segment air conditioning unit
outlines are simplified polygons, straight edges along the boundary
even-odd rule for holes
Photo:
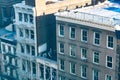
[[[82,56],[81,60],[86,61],[87,61],[87,58],[83,57]]]

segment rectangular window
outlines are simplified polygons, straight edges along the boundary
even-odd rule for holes
[[[19,17],[19,21],[23,21],[22,20],[23,16],[22,18],[22,13],[18,13]]]
[[[85,48],[81,48],[81,58],[83,59],[87,59],[87,49]]]
[[[112,57],[111,56],[107,56],[107,60],[106,58],[107,62],[107,66],[108,68],[112,68]]]
[[[112,80],[112,77],[110,75],[106,75],[105,78],[105,80]]]
[[[27,55],[28,54],[30,54],[30,47],[27,43],[26,48]]]
[[[94,69],[93,72],[93,80],[99,80],[99,74],[98,70]]]
[[[28,14],[24,13],[24,22],[28,22]]]
[[[59,66],[60,70],[64,70],[64,60],[60,59],[59,62]]]
[[[29,22],[33,24],[33,15],[30,14],[29,17],[30,18]]]
[[[26,62],[23,58],[22,60],[22,70],[25,71],[26,71]]]
[[[2,44],[2,48],[3,52],[6,52],[5,46],[6,45]]]
[[[86,67],[87,66],[83,65],[81,67],[81,76],[82,78],[86,78]]]
[[[88,34],[87,30],[82,29],[81,32],[81,41],[86,42],[87,42],[87,38]]]
[[[62,36],[63,38],[64,34],[64,25],[60,24],[59,27],[59,36]]]
[[[112,36],[108,36],[107,41],[107,47],[109,48],[113,48],[113,42],[114,44],[113,40],[113,37]]]
[[[59,53],[64,53],[64,43],[60,42],[59,45]]]
[[[33,46],[31,47],[32,51],[32,56],[35,56],[35,47]]]
[[[24,53],[24,45],[22,44],[20,44],[21,52]]]
[[[76,46],[72,45],[70,45],[70,56],[71,56],[75,57],[76,51]]]
[[[8,52],[12,53],[11,52],[11,46],[8,46]]]
[[[98,64],[99,62],[99,52],[93,52],[93,62]]]
[[[100,43],[100,33],[96,32],[94,32],[94,43],[95,45],[99,45]]]
[[[70,39],[75,39],[75,28],[74,27],[70,27]]]
[[[36,74],[36,65],[33,61],[32,63],[32,70],[33,74]]]
[[[2,7],[2,16],[3,18],[7,17],[7,11],[6,7]]]
[[[25,32],[26,38],[29,38],[29,30],[27,29],[25,29]]]
[[[22,37],[23,37],[23,29],[19,28],[19,36]]]
[[[75,74],[75,63],[71,62],[70,63],[70,72],[71,74]]]
[[[34,31],[32,30],[30,30],[31,34],[31,39],[35,40],[34,39]]]

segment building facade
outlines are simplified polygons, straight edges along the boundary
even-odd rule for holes
[[[17,61],[16,50],[16,42],[17,44],[15,37],[15,33],[16,32],[12,31],[6,29],[1,29],[0,36],[1,34],[0,39],[0,45],[1,43],[0,47],[1,47],[2,58],[1,65],[2,63],[1,68],[2,71],[1,72],[0,78],[1,76],[1,80],[18,80],[18,75],[17,71],[18,67]],[[10,25],[11,29],[12,30],[12,28],[15,26],[11,25]]]
[[[120,34],[118,32],[116,35],[116,29],[115,25],[119,25],[119,17],[117,16],[113,18],[113,14],[116,15],[120,13],[112,9],[110,9],[111,6],[115,8],[117,8],[116,4],[108,2],[105,2],[105,3],[92,7],[93,6],[86,8],[81,8],[73,10],[61,12],[59,12],[56,14],[56,27],[57,37],[56,35],[57,41],[57,50],[58,76],[58,80],[119,80],[119,74],[118,76],[119,70],[118,71],[119,63],[119,53],[118,49],[119,43],[119,38],[115,36]],[[110,13],[109,15],[107,14]]]
[[[14,11],[13,4],[21,2],[23,0],[0,0],[0,13],[1,11],[0,16],[0,28],[7,26],[7,25],[13,21],[14,17]]]

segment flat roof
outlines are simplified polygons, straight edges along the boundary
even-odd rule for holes
[[[117,3],[106,1],[103,3],[99,3],[98,5],[81,8],[78,8],[73,10],[61,12],[56,13],[55,15],[57,16],[61,16],[74,18],[87,20],[89,21],[98,23],[98,22],[102,24],[110,25],[114,26],[116,25],[120,25],[120,3]]]

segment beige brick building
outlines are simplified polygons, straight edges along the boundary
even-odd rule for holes
[[[120,12],[115,10],[118,9],[119,9],[119,4],[107,2],[94,6],[92,6],[84,8],[80,8],[68,11],[60,12],[59,11],[56,15],[56,28],[57,36],[56,34],[57,40],[57,50],[58,76],[58,80],[119,80],[119,74],[118,76],[119,70],[119,54],[118,50],[119,50],[118,44],[119,38],[115,36],[120,34],[119,31],[116,35],[116,28],[115,26],[120,24],[120,17],[119,19]],[[117,26],[118,28],[120,27],[118,26]]]

